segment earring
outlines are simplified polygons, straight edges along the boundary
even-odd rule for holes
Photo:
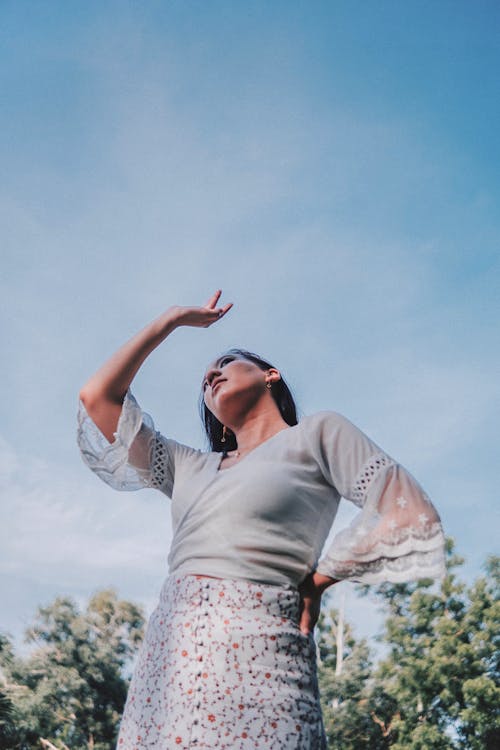
[[[269,381],[266,383],[266,387],[269,389],[273,388],[272,387],[272,385],[271,381]]]
[[[226,441],[226,435],[227,429],[225,425],[224,424],[221,441],[223,443],[227,442]]]

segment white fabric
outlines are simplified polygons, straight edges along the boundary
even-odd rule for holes
[[[365,583],[400,582],[423,577],[441,577],[444,573],[444,537],[439,517],[429,498],[412,475],[341,414],[334,412],[322,412],[303,418],[298,425],[280,431],[228,469],[219,470],[221,454],[193,449],[156,433],[151,417],[143,413],[130,391],[126,395],[114,442],[109,444],[88,415],[82,403],[79,408],[78,442],[84,461],[104,481],[117,490],[134,490],[144,487],[155,487],[171,498],[173,537],[169,558],[169,573],[190,573],[249,580],[262,583],[298,585],[312,569],[336,579],[346,579]],[[337,511],[341,495],[362,509],[350,527],[338,533],[324,556],[318,560]]]
[[[120,727],[117,750],[259,750],[326,750],[317,676],[316,646],[312,633],[306,636],[299,629],[300,596],[297,589],[233,579],[215,579],[172,575],[167,578],[160,594],[160,600],[149,621],[134,671]]]

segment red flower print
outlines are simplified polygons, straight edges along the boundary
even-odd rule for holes
[[[217,750],[231,750],[248,745],[253,750],[283,749],[291,743],[323,749],[319,709],[304,711],[301,693],[307,698],[315,697],[315,655],[300,646],[292,631],[297,602],[294,597],[275,598],[276,592],[265,585],[241,580],[214,581],[207,592],[195,575],[169,577],[167,587],[159,604],[160,610],[148,627],[121,725],[116,750],[148,750],[149,745],[159,741],[162,747],[188,748],[192,730],[203,745],[211,734]],[[282,669],[290,670],[290,680],[283,676]],[[213,607],[215,595],[221,607]],[[267,713],[270,702],[276,710]]]

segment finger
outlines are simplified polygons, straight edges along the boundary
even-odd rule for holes
[[[227,313],[229,309],[231,309],[233,305],[233,303],[229,303],[224,306],[225,307],[220,308],[219,312],[219,316],[221,317]]]
[[[304,607],[300,619],[299,623],[299,627],[301,631],[304,635],[308,635],[311,631],[312,627],[312,622],[310,614],[307,607]]]
[[[223,317],[232,306],[232,303],[229,304],[221,308],[217,308],[212,311],[214,315],[215,315],[217,320]]]
[[[214,308],[222,293],[222,290],[217,290],[208,301],[205,306],[206,307],[212,309]]]

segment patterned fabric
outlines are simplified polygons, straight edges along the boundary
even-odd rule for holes
[[[256,748],[281,750],[326,750],[316,672],[316,649],[313,635],[303,636],[298,626],[300,600],[298,591],[291,586],[278,586],[233,579],[218,579],[189,575],[182,577],[170,575],[164,584],[158,606],[151,617],[129,691],[118,740],[118,750],[187,750],[191,748],[226,750],[252,750]]]

